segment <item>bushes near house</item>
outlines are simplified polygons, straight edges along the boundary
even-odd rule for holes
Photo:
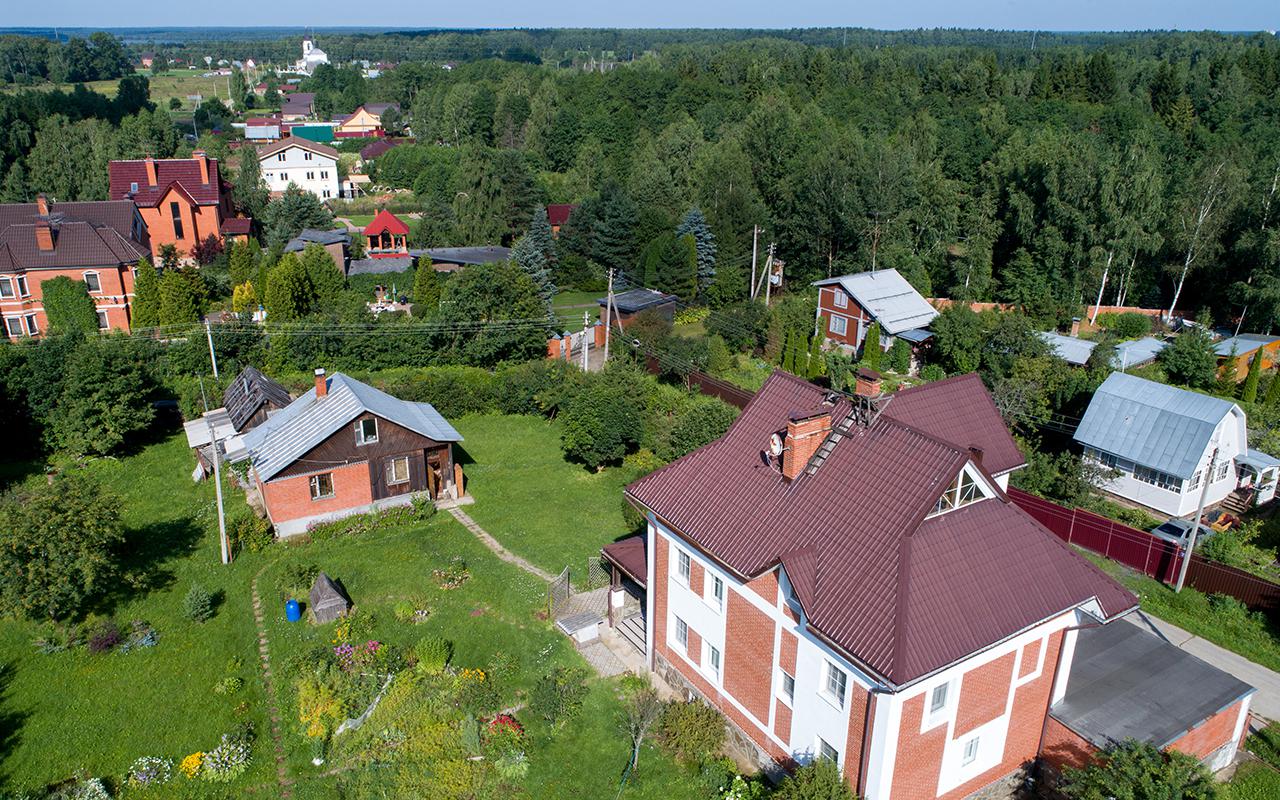
[[[557,666],[538,680],[530,693],[529,708],[531,712],[555,727],[560,725],[576,716],[581,711],[587,692],[586,680],[587,672],[583,667]]]
[[[1197,758],[1174,750],[1162,751],[1151,745],[1130,740],[1114,746],[1102,752],[1096,762],[1083,768],[1065,771],[1062,789],[1064,795],[1071,800],[1154,800],[1158,798],[1179,798],[1183,800],[1216,800],[1218,794],[1215,782],[1208,770]]]
[[[426,635],[413,648],[412,655],[416,662],[415,666],[418,671],[431,675],[436,675],[442,673],[448,665],[453,655],[453,643],[439,635]]]
[[[834,762],[819,757],[808,764],[797,769],[795,773],[784,779],[772,796],[773,800],[855,800],[855,796]]]
[[[191,586],[183,600],[183,613],[186,618],[197,623],[206,622],[214,616],[215,608],[215,599],[213,594],[201,584],[196,583]]]
[[[725,721],[718,711],[704,703],[696,700],[687,702],[674,701],[667,705],[659,725],[659,742],[680,761],[688,764],[701,764],[719,751],[725,740]]]

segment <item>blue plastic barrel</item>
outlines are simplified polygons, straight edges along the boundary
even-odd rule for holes
[[[287,601],[285,608],[286,614],[286,619],[290,622],[298,622],[301,618],[301,612],[299,603],[295,600],[291,599]]]

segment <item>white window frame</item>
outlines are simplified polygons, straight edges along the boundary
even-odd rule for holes
[[[943,683],[933,688],[930,694],[930,703],[929,712],[931,715],[938,714],[945,712],[948,704],[949,684]]]
[[[707,601],[709,605],[719,611],[723,611],[725,602],[725,585],[723,580],[718,576],[712,575],[708,575],[707,585],[708,595]]]
[[[83,278],[89,293],[102,293],[101,279],[98,271],[87,271],[83,273]],[[89,283],[92,276],[93,284]]]
[[[357,444],[362,446],[375,443],[379,440],[378,421],[376,417],[367,417],[357,420],[356,429]],[[372,437],[367,435],[365,429],[365,423],[372,422],[374,426]]]
[[[977,760],[979,754],[980,740],[981,736],[975,736],[965,741],[962,755],[961,766],[967,766],[973,763]]]
[[[333,498],[336,494],[332,472],[325,472],[310,476],[309,481],[311,500],[314,501]],[[321,483],[323,479],[328,479],[328,493],[323,493]]]
[[[833,303],[836,308],[844,309],[848,307],[848,297],[842,289],[836,288],[833,292]]]
[[[824,680],[822,692],[823,696],[839,708],[843,709],[847,700],[848,684],[848,674],[828,659],[826,663],[826,673]]]
[[[31,293],[30,292],[28,282],[26,276],[20,275],[15,277],[20,297],[29,297]]]
[[[277,160],[283,162],[287,160],[287,156],[285,152],[280,152],[277,157]]]
[[[687,654],[688,648],[688,638],[689,630],[688,625],[681,617],[675,616],[674,637],[676,645]]]
[[[25,315],[24,319],[27,330],[28,336],[37,336],[40,332],[36,315],[33,313]]]
[[[830,314],[829,319],[828,332],[842,336],[847,336],[849,318],[836,314]]]
[[[686,552],[682,550],[677,550],[677,567],[676,576],[677,580],[687,587],[691,584],[691,556]]]
[[[1189,483],[1188,488],[1192,490],[1200,488],[1204,475],[1204,470],[1200,469],[1195,471]]]
[[[0,298],[7,299],[11,299],[15,297],[15,292],[12,280],[8,277],[0,278]]]
[[[1230,459],[1225,459],[1215,466],[1211,483],[1215,483],[1224,479],[1228,476],[1232,467],[1232,463]]]
[[[722,655],[720,649],[704,641],[705,657],[704,661],[708,674],[712,675],[716,684],[720,682],[722,666]]]
[[[95,312],[98,324],[98,329],[101,331],[110,330],[110,324],[108,312],[104,310],[96,310]]]
[[[840,751],[820,736],[818,736],[816,749],[818,758],[828,760],[839,768],[840,760]]]
[[[308,161],[312,160],[313,154],[309,151],[304,150],[304,160]]]
[[[410,471],[409,456],[405,455],[390,458],[387,463],[386,472],[387,485],[402,485],[410,482],[411,475]],[[403,478],[396,479],[396,466],[403,463]]]
[[[24,324],[21,317],[5,317],[5,333],[10,338],[19,338],[25,336]]]
[[[1133,472],[1133,477],[1137,480],[1167,491],[1182,493],[1184,481],[1170,474],[1141,465],[1136,465]]]
[[[784,669],[780,669],[779,692],[779,697],[789,705],[794,704],[795,684],[795,677]]]

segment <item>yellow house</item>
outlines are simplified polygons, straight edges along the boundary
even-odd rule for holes
[[[350,137],[355,138],[380,136],[384,134],[381,118],[387,109],[394,107],[398,109],[398,105],[391,103],[361,105],[350,115],[341,121],[335,129],[336,136],[341,138]]]

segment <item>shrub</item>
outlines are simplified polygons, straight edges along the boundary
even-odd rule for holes
[[[904,340],[895,338],[886,356],[888,368],[893,372],[904,375],[909,372],[911,359],[911,346]]]
[[[734,775],[728,786],[722,794],[721,800],[764,800],[771,795],[768,789],[762,782],[756,780],[749,780],[740,775]]]
[[[1247,763],[1241,765],[1229,785],[1229,789],[1222,794],[1230,800],[1274,800],[1280,796],[1280,772],[1258,763]]]
[[[469,579],[471,575],[464,559],[460,556],[454,556],[446,567],[438,569],[433,569],[432,573],[441,589],[448,590],[459,588]]]
[[[127,778],[127,783],[134,787],[143,788],[160,785],[168,782],[172,777],[173,760],[152,756],[144,756],[137,759],[130,768]]]
[[[183,601],[183,613],[186,618],[194,622],[202,623],[214,617],[214,595],[202,585],[197,583],[191,586]]]
[[[426,599],[416,596],[411,598],[401,599],[394,604],[393,615],[396,620],[403,623],[418,623],[425,622],[430,615],[430,605]]]
[[[554,726],[577,715],[581,709],[588,690],[585,681],[588,674],[584,668],[558,666],[538,680],[530,693],[529,702],[530,711]]]
[[[708,397],[695,399],[678,416],[671,430],[669,448],[671,452],[662,454],[674,460],[721,437],[739,414],[736,409],[717,399]]]
[[[104,619],[92,626],[87,638],[89,653],[99,654],[111,651],[123,640],[119,626],[111,619]]]
[[[497,709],[499,702],[497,686],[491,675],[482,669],[464,668],[457,676],[456,684],[458,705],[466,713],[473,716],[490,713]]]
[[[228,695],[237,693],[243,688],[244,684],[243,679],[237,676],[227,676],[220,680],[213,688],[214,693],[220,695]]]
[[[698,778],[708,797],[717,797],[730,787],[733,779],[737,774],[737,770],[733,761],[726,757],[706,759],[699,767]]]
[[[1065,795],[1072,800],[1106,800],[1110,798],[1177,797],[1183,800],[1213,800],[1218,795],[1214,781],[1207,769],[1197,758],[1175,751],[1163,752],[1151,745],[1131,740],[1106,749],[1097,762],[1081,769],[1067,770],[1062,788]]]
[[[279,584],[282,600],[297,598],[306,598],[320,570],[318,566],[308,563],[291,563],[282,570],[279,580]]]
[[[138,648],[154,647],[158,641],[158,633],[150,624],[143,620],[132,620],[128,635],[118,648],[119,652],[125,653]]]
[[[238,551],[246,550],[252,553],[262,552],[274,542],[274,536],[269,520],[258,518],[254,513],[240,516],[233,521],[230,527],[230,536],[232,548]]]
[[[442,673],[448,665],[453,653],[453,643],[437,635],[427,635],[413,647],[413,655],[416,659],[416,667],[419,671],[433,675]]]
[[[665,710],[661,721],[659,739],[663,746],[680,760],[690,764],[700,763],[718,751],[723,743],[725,735],[724,720],[718,712],[701,701],[671,702]]]
[[[205,754],[203,762],[203,775],[208,780],[225,783],[233,780],[245,772],[251,760],[251,748],[247,736],[240,734],[223,734],[220,745]]]
[[[921,368],[920,373],[921,379],[927,382],[933,382],[945,379],[947,377],[945,372],[942,367],[936,364],[928,364]]]
[[[795,773],[784,780],[773,795],[774,800],[856,800],[852,790],[842,777],[837,766],[827,759],[819,758],[809,764],[799,768]]]
[[[521,780],[527,776],[529,769],[529,764],[526,754],[522,751],[515,751],[502,754],[493,764],[499,776],[505,781],[513,782]]]

